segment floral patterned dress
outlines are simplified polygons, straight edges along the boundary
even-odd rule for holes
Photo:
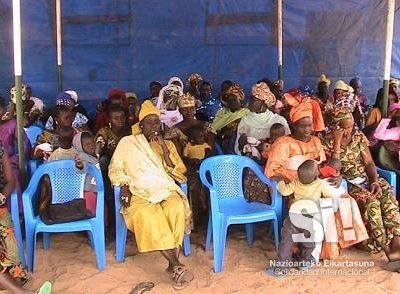
[[[6,272],[20,284],[23,285],[27,280],[27,275],[19,260],[18,249],[13,227],[9,213],[6,205],[2,206],[4,207],[0,207],[0,270],[1,274]],[[2,191],[6,183],[5,180],[2,162],[3,156],[5,151],[2,143],[0,141],[0,191]]]
[[[369,147],[369,142],[365,135],[356,129],[353,134],[351,142],[343,149],[340,157],[342,165],[342,174],[345,179],[349,181],[349,193],[356,201],[361,211],[370,237],[367,246],[371,253],[375,253],[381,251],[383,247],[389,244],[393,236],[400,236],[400,219],[399,206],[395,196],[393,190],[387,181],[379,177],[378,182],[382,190],[382,196],[378,199],[369,191],[370,185],[368,177],[365,170],[365,165],[363,161],[362,152]],[[321,138],[328,156],[333,153],[333,137],[331,133]],[[355,179],[359,179],[357,183],[351,184]]]

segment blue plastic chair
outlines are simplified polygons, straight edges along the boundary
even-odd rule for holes
[[[24,129],[27,136],[30,142],[32,147],[34,147],[37,141],[37,139],[42,132],[43,132],[43,128],[42,128],[38,126],[30,126],[26,128],[24,128]]]
[[[26,128],[24,128],[24,129],[27,136],[31,144],[31,147],[34,148],[36,144],[38,136],[43,132],[43,128],[42,128],[38,126],[30,126]],[[27,166],[28,174],[31,175],[35,172],[38,167],[44,161],[37,159],[29,159],[31,160],[27,161]]]
[[[124,262],[125,256],[126,245],[127,231],[127,227],[122,215],[120,212],[121,208],[120,197],[120,186],[114,186],[114,201],[115,205],[116,225],[116,262],[120,263]],[[189,256],[191,253],[190,235],[186,234],[185,233],[183,243],[183,251],[185,256]],[[184,184],[180,184],[183,191],[187,196],[187,183],[182,183]]]
[[[208,158],[202,162],[199,172],[202,183],[210,190],[211,210],[207,232],[206,245],[206,251],[210,246],[212,237],[214,244],[214,271],[219,272],[222,270],[228,226],[234,224],[246,224],[247,240],[249,245],[252,245],[254,236],[252,223],[272,220],[274,228],[274,236],[276,249],[278,250],[280,225],[282,221],[282,196],[277,192],[276,182],[270,180],[266,178],[261,167],[254,161],[248,157],[236,155],[221,155]],[[254,171],[261,181],[268,185],[272,190],[272,204],[268,205],[254,202],[247,202],[243,194],[242,179],[243,181],[243,171],[246,167]],[[211,181],[208,178],[209,174]]]
[[[19,209],[17,194],[18,193],[14,192],[11,195],[11,217],[13,224],[15,235],[15,236],[17,243],[19,258],[22,265],[22,266],[26,267],[26,262],[23,243],[21,228],[20,226]]]
[[[106,268],[104,222],[104,186],[102,176],[100,170],[90,163],[87,167],[86,172],[95,178],[97,189],[96,216],[92,218],[71,222],[50,225],[46,225],[39,217],[34,215],[34,203],[37,203],[38,190],[40,180],[44,175],[48,175],[50,179],[52,191],[52,203],[62,203],[79,198],[83,198],[83,190],[86,173],[77,173],[74,160],[60,160],[46,163],[40,166],[33,175],[27,188],[23,194],[23,201],[25,221],[27,256],[27,261],[28,269],[33,272],[36,241],[36,237],[38,233],[43,232],[43,237],[44,249],[48,249],[50,244],[50,233],[88,231],[96,254],[97,267],[100,271]]]
[[[394,193],[396,196],[397,194],[397,176],[395,172],[376,167],[378,175],[388,181],[389,184],[393,187]]]

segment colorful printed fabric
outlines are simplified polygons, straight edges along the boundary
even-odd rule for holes
[[[369,250],[373,253],[379,252],[385,245],[389,244],[393,236],[400,236],[400,219],[399,206],[392,189],[388,183],[383,178],[378,178],[378,183],[382,190],[382,195],[378,200],[369,190],[369,180],[365,170],[365,166],[363,159],[362,152],[370,147],[368,140],[363,133],[359,131],[355,131],[352,137],[352,141],[342,151],[340,159],[342,164],[342,174],[346,180],[352,180],[359,177],[366,181],[359,185],[349,184],[349,193],[357,202],[360,208],[365,223],[370,236],[367,246]],[[333,152],[333,137],[331,133],[322,138],[327,153],[330,154]]]

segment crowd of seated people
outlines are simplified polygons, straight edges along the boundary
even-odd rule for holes
[[[355,244],[373,253],[384,250],[390,270],[400,270],[400,218],[398,202],[391,186],[378,175],[375,164],[400,173],[400,105],[397,90],[398,80],[390,80],[388,117],[382,111],[383,89],[379,89],[374,106],[369,107],[359,78],[355,77],[348,84],[341,80],[335,82],[332,92],[330,79],[324,74],[317,80],[315,93],[308,87],[296,88],[285,91],[283,81],[258,80],[251,88],[248,96],[240,84],[229,80],[223,81],[219,93],[215,94],[211,83],[198,74],[190,74],[186,86],[179,77],[171,77],[166,85],[153,80],[149,86],[149,96],[139,100],[135,93],[115,88],[110,90],[106,100],[99,102],[95,117],[88,117],[87,111],[78,101],[78,93],[72,89],[58,94],[53,107],[47,109],[40,99],[32,96],[30,87],[24,85],[22,94],[25,127],[40,125],[43,129],[32,149],[26,138],[25,156],[46,161],[65,159],[75,160],[77,169],[82,170],[88,164],[94,164],[101,170],[105,185],[105,207],[107,236],[113,239],[115,214],[113,186],[121,186],[122,214],[129,230],[133,231],[139,252],[160,251],[169,263],[168,270],[178,287],[190,282],[194,274],[179,261],[179,250],[185,233],[198,229],[209,213],[209,196],[198,175],[199,166],[204,159],[219,152],[248,156],[264,167],[266,176],[279,182],[278,186],[283,196],[288,196],[287,206],[312,194],[317,198],[338,196],[351,198],[353,212],[360,218],[354,218],[357,236],[354,243],[341,242],[337,247],[322,243],[319,257],[312,257],[310,253],[316,245],[301,247],[306,260],[322,258],[337,258],[341,250]],[[16,147],[15,88],[12,88],[9,103],[0,98],[0,130],[2,145],[16,182],[15,186],[20,198],[22,189],[18,174]],[[249,202],[271,203],[270,190],[252,171],[246,170],[244,176],[244,195]],[[289,234],[297,232],[297,228],[286,219],[278,259],[291,259]],[[89,178],[85,185],[85,199],[88,210],[94,213],[96,193]],[[41,182],[40,210],[45,212],[50,192],[48,178]],[[348,183],[348,193],[328,191],[327,184],[337,189],[343,177]],[[178,184],[188,182],[188,192],[185,196]],[[339,163],[341,168],[334,168],[332,162]]]

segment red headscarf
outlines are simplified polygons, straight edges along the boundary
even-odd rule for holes
[[[123,102],[123,106],[127,107],[128,105],[128,103],[125,92],[122,90],[117,88],[113,88],[109,93],[108,96],[108,100],[110,100],[115,97],[117,97],[121,98]]]
[[[291,107],[289,117],[290,115],[290,120],[294,123],[299,120],[305,117],[310,117],[313,122],[313,127],[314,131],[323,131],[325,128],[324,122],[320,106],[319,106],[318,102],[307,96],[303,95],[300,89],[292,89],[285,93],[284,97],[288,103]]]

